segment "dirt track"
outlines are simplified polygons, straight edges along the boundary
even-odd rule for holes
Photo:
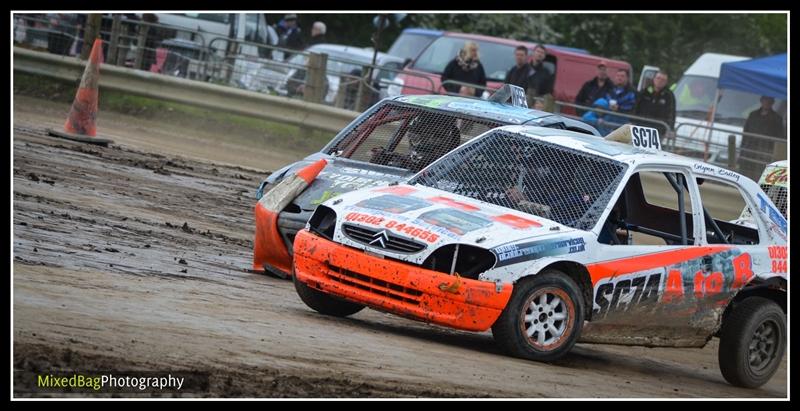
[[[44,124],[58,109],[43,103],[48,115],[28,99],[15,105],[14,156],[14,370],[46,373],[53,369],[190,370],[210,372],[209,396],[308,397],[368,396],[617,397],[787,397],[786,358],[774,378],[758,391],[732,387],[723,380],[716,363],[716,339],[703,349],[656,349],[579,344],[569,356],[555,364],[540,364],[507,357],[497,351],[489,334],[463,333],[409,321],[367,309],[346,320],[322,317],[303,305],[289,282],[246,272],[251,260],[253,192],[267,171],[230,166],[236,152],[248,152],[248,146],[231,147],[224,153],[197,150],[202,141],[185,149],[192,158],[174,155],[181,151],[175,141],[189,143],[202,138],[202,131],[188,131],[154,155],[160,129],[124,115],[103,127],[120,144],[104,149],[43,137],[43,127],[60,124],[59,120]],[[16,378],[15,395],[26,396],[34,380]],[[281,161],[264,153],[264,167],[272,168]],[[261,153],[249,156],[251,168]],[[290,161],[291,155],[281,154],[282,161]]]

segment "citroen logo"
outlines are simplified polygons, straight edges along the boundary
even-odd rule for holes
[[[373,245],[377,243],[381,248],[386,248],[386,243],[389,239],[389,235],[386,230],[382,230],[384,231],[379,232],[374,235],[373,236],[373,240],[369,242],[369,245]]]

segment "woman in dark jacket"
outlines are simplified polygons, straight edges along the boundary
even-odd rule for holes
[[[487,83],[484,69],[480,61],[478,46],[475,42],[468,41],[455,58],[446,66],[441,78],[443,83],[448,80],[453,80],[478,85],[485,87]],[[463,87],[458,84],[444,84],[444,89],[452,93],[459,93]],[[484,90],[479,88],[474,88],[474,97],[480,97]]]

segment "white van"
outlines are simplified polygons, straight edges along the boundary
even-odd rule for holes
[[[743,128],[749,114],[760,106],[760,95],[729,89],[720,90],[719,100],[712,125],[711,114],[714,98],[716,94],[721,65],[724,63],[748,60],[748,57],[711,53],[705,53],[698,58],[683,74],[674,91],[676,102],[676,111],[675,132],[678,136],[675,149],[683,154],[702,158],[708,149],[708,162],[726,163],[728,155],[728,136],[732,134],[736,136],[737,151],[741,144]],[[775,108],[779,113],[785,109],[786,101],[776,100]],[[711,130],[697,126],[712,127],[719,130]]]

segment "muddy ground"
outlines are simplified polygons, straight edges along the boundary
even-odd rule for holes
[[[15,396],[64,396],[61,392],[31,394],[35,375],[56,370],[193,371],[209,374],[208,391],[183,396],[323,397],[787,397],[786,359],[770,382],[756,391],[729,386],[718,371],[715,339],[705,349],[669,349],[579,344],[565,359],[550,365],[506,357],[495,348],[490,334],[458,332],[365,309],[349,319],[326,318],[308,309],[298,298],[290,282],[250,273],[255,188],[270,170],[303,155],[250,147],[245,136],[225,136],[207,127],[200,129],[144,121],[128,116],[104,112],[97,128],[118,142],[109,149],[44,137],[44,127],[61,126],[68,106],[22,97],[15,99],[13,149],[13,351]]]

